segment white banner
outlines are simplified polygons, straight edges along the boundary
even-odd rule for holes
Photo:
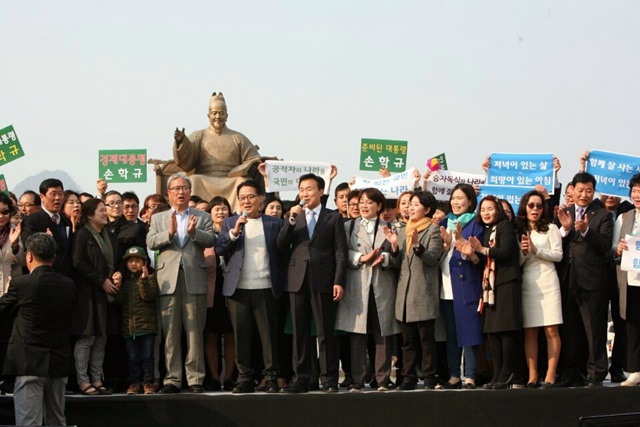
[[[620,266],[621,270],[631,272],[640,273],[640,236],[633,236],[628,234],[624,237],[628,247],[628,250],[622,252],[621,264]]]
[[[400,194],[406,191],[414,191],[415,179],[414,175],[415,171],[415,168],[411,168],[404,172],[396,174],[386,178],[371,179],[355,176],[355,181],[351,188],[353,190],[369,188],[377,188],[383,193],[386,198],[391,199],[397,199]]]
[[[448,201],[450,198],[451,191],[456,184],[465,183],[472,185],[480,185],[485,183],[485,176],[481,174],[474,174],[444,170],[439,170],[432,173],[427,181],[426,190],[434,194],[437,200],[444,201]]]
[[[266,160],[266,175],[265,186],[266,192],[291,191],[298,191],[298,181],[300,176],[305,174],[312,173],[321,177],[325,180],[325,189],[329,184],[331,169],[330,163],[320,162],[288,161]]]

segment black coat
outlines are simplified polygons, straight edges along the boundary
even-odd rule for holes
[[[13,278],[7,293],[0,300],[0,316],[7,317],[17,312],[7,350],[3,373],[7,375],[32,376],[59,378],[68,376],[73,361],[69,337],[69,328],[75,300],[74,284],[72,280],[58,273],[51,266],[39,266],[29,274]]]
[[[87,228],[83,227],[76,233],[73,245],[73,264],[76,273],[75,277],[77,297],[77,302],[74,312],[71,334],[82,336],[106,336],[107,330],[107,313],[108,305],[107,294],[102,288],[103,282],[112,275],[113,271],[110,270],[99,246]],[[115,235],[108,233],[114,253],[115,270],[117,271],[119,263],[117,241]],[[120,334],[116,324],[116,330],[110,333]]]
[[[71,255],[72,252],[71,245],[73,235],[71,223],[64,215],[59,214],[60,222],[58,225],[54,224],[48,213],[42,209],[34,214],[26,216],[22,224],[22,228],[21,237],[24,245],[31,235],[37,232],[46,232],[50,230],[56,243],[56,255],[53,266],[56,271],[67,276],[71,277],[72,268]]]

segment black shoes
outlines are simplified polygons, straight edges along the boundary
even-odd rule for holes
[[[459,381],[455,383],[448,382],[443,385],[442,388],[447,390],[460,389],[462,388],[462,380]]]
[[[352,383],[348,388],[350,392],[362,392],[364,388],[364,387],[362,384],[358,383]]]
[[[189,392],[192,393],[204,393],[205,391],[204,387],[196,384],[197,385],[190,385],[188,388]]]
[[[284,388],[280,389],[280,393],[290,394],[307,393],[309,392],[309,388],[308,384],[301,381],[295,381],[297,382],[292,382],[291,384]]]
[[[159,392],[161,394],[176,394],[181,392],[181,390],[177,387],[172,384],[168,384],[161,388]]]
[[[277,380],[273,379],[266,382],[265,391],[266,393],[271,394],[279,393],[280,389]]]
[[[587,387],[592,388],[598,387],[602,387],[603,386],[603,382],[598,380],[589,380]]]
[[[628,379],[624,374],[623,372],[619,371],[611,371],[610,374],[610,382],[613,383],[621,383],[627,380]]]
[[[428,390],[434,390],[437,384],[437,379],[435,378],[425,378],[424,381],[424,388]]]
[[[223,390],[226,391],[232,391],[234,387],[234,384],[232,380],[224,380],[223,385]]]
[[[396,387],[396,385],[390,380],[389,380],[386,382],[379,383],[378,390],[379,391],[390,391],[395,389]]]
[[[407,380],[403,380],[403,382],[395,389],[398,391],[406,391],[415,390],[415,383],[412,381]]]
[[[339,390],[337,385],[336,383],[328,382],[324,384],[323,385],[322,391],[326,393],[338,393]]]
[[[255,387],[253,382],[251,381],[242,381],[237,383],[235,387],[233,388],[232,393],[237,394],[247,393],[251,393],[255,392]]]

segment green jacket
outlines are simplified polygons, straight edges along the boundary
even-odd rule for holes
[[[158,293],[158,286],[155,274],[151,275],[144,279],[140,277],[140,273],[133,274],[126,271],[123,275],[122,284],[118,293],[115,298],[114,303],[122,305],[122,313],[121,332],[123,336],[127,337],[148,334],[157,334],[158,330],[156,308],[156,301]]]

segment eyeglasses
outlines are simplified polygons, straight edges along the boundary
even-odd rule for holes
[[[254,194],[249,194],[251,195],[237,197],[240,202],[248,201],[251,202],[257,198],[258,196]]]
[[[5,209],[0,211],[0,215],[5,216],[6,216],[10,215],[11,211],[9,209]]]
[[[351,208],[358,207],[358,203],[349,203],[348,206],[349,207]]]
[[[539,203],[528,203],[527,206],[530,210],[537,209],[537,210],[541,210],[543,209],[543,205]]]
[[[116,206],[122,206],[123,204],[123,202],[121,201],[113,201],[106,203],[106,206],[108,206],[112,208]]]
[[[19,209],[28,208],[36,205],[32,203],[22,203],[17,205]]]
[[[186,192],[190,191],[190,187],[188,186],[176,186],[168,189],[177,193],[182,192]]]
[[[139,207],[139,205],[137,204],[126,204],[123,206],[124,210],[131,210],[138,209]]]

